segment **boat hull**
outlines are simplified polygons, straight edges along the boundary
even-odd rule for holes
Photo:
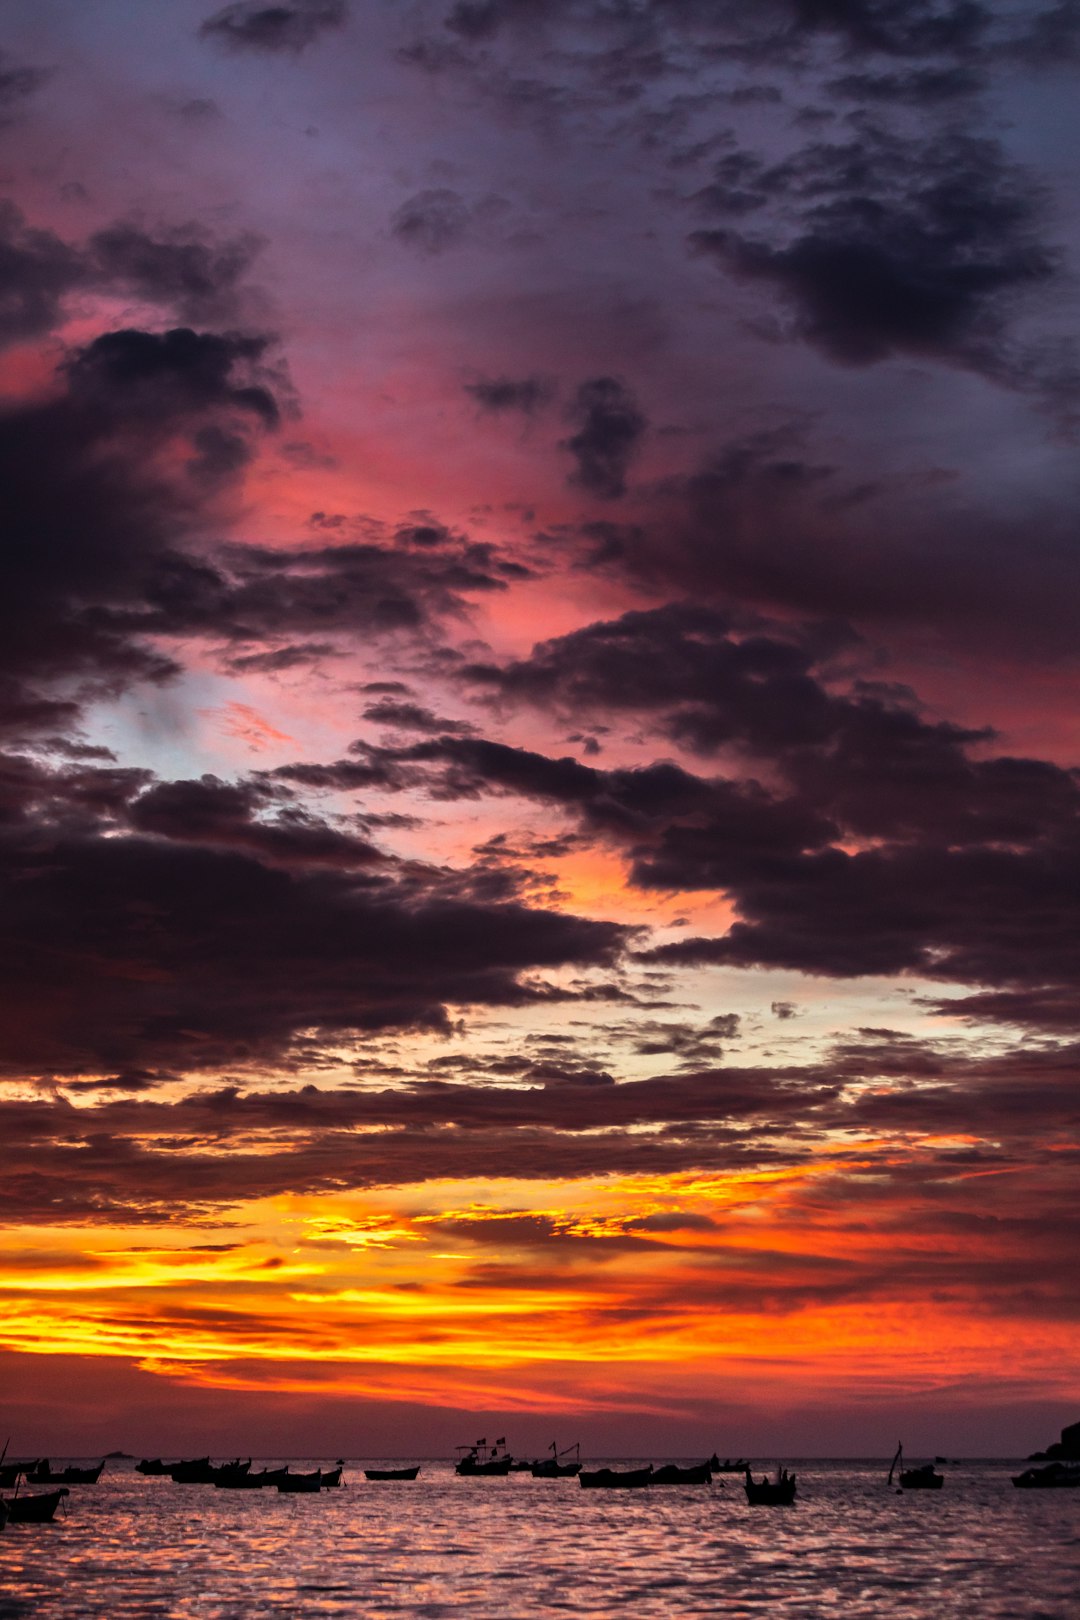
[[[606,1488],[625,1489],[644,1488],[649,1485],[653,1470],[651,1466],[638,1470],[616,1471],[605,1468],[593,1471],[582,1471],[578,1476],[579,1485],[586,1489]]]
[[[17,1497],[6,1501],[7,1515],[9,1522],[13,1524],[26,1523],[46,1523],[52,1521],[60,1501],[70,1494],[65,1487],[52,1492]]]

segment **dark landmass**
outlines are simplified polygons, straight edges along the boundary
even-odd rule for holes
[[[1029,1461],[1059,1460],[1072,1461],[1080,1461],[1080,1421],[1063,1428],[1060,1441],[1053,1443],[1043,1451],[1038,1451],[1030,1455]]]

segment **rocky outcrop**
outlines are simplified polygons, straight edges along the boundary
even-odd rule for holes
[[[1027,1460],[1034,1461],[1056,1460],[1061,1461],[1080,1461],[1080,1421],[1063,1428],[1060,1441],[1052,1443],[1045,1451],[1037,1451]]]

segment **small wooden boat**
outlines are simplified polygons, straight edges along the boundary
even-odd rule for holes
[[[455,1463],[455,1472],[462,1477],[506,1477],[513,1467],[513,1457],[504,1449],[500,1452],[500,1446],[505,1448],[505,1441],[499,1440],[491,1448],[482,1440],[471,1446],[460,1446],[456,1449],[463,1454]]]
[[[778,1468],[776,1481],[770,1481],[767,1477],[755,1483],[748,1466],[743,1477],[748,1504],[753,1505],[792,1505],[796,1495],[796,1475],[787,1473],[785,1468]]]
[[[213,1481],[215,1488],[235,1490],[246,1490],[267,1488],[278,1484],[290,1474],[287,1466],[278,1469],[232,1474],[217,1478]]]
[[[70,1494],[66,1486],[51,1492],[19,1496],[5,1500],[9,1523],[44,1523],[51,1522],[61,1500]]]
[[[1043,1489],[1050,1488],[1080,1488],[1080,1465],[1070,1465],[1059,1461],[1055,1461],[1043,1468],[1031,1468],[1024,1470],[1019,1476],[1011,1476],[1014,1487]]]
[[[581,1472],[580,1451],[580,1443],[575,1443],[559,1452],[555,1442],[551,1443],[552,1457],[532,1463],[529,1467],[532,1477],[542,1479],[552,1479],[578,1476]],[[575,1459],[565,1462],[560,1460],[568,1456],[573,1451]]]
[[[166,1471],[175,1484],[216,1484],[220,1481],[228,1484],[247,1475],[250,1471],[251,1459],[242,1461],[238,1458],[226,1463],[215,1465],[207,1458],[186,1460],[172,1466]]]
[[[317,1492],[323,1487],[324,1477],[320,1469],[311,1473],[305,1474],[286,1473],[285,1477],[277,1481],[278,1492],[291,1493]]]
[[[700,1464],[683,1467],[672,1464],[664,1465],[653,1471],[648,1482],[650,1486],[669,1485],[702,1485],[712,1483],[711,1464],[707,1461]]]
[[[740,1458],[733,1460],[727,1457],[721,1462],[715,1452],[709,1460],[709,1465],[713,1474],[745,1474],[750,1465],[747,1459]]]
[[[167,1472],[172,1481],[177,1484],[198,1483],[212,1483],[215,1476],[214,1466],[208,1456],[197,1459],[184,1459],[168,1467]]]
[[[933,1463],[927,1463],[917,1467],[905,1469],[903,1465],[902,1445],[898,1445],[897,1451],[890,1467],[887,1484],[891,1485],[894,1471],[899,1469],[898,1480],[901,1490],[926,1489],[941,1489],[944,1483],[944,1476],[936,1472]]]
[[[414,1481],[420,1473],[420,1465],[396,1469],[372,1469],[364,1470],[365,1478],[370,1481]]]
[[[159,1459],[143,1459],[136,1463],[134,1471],[149,1477],[167,1476],[174,1465],[168,1464]]]
[[[639,1488],[646,1487],[650,1484],[653,1468],[651,1464],[641,1469],[619,1471],[603,1468],[593,1471],[582,1471],[578,1475],[579,1484],[584,1488]]]
[[[0,1488],[13,1488],[21,1477],[34,1473],[39,1465],[39,1458],[27,1461],[18,1461],[0,1464]]]
[[[104,1467],[104,1460],[94,1467],[84,1468],[69,1466],[55,1470],[50,1467],[48,1459],[42,1459],[34,1471],[24,1475],[28,1484],[95,1484],[99,1479]]]

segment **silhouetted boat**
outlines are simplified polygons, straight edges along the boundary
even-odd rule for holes
[[[1043,1468],[1029,1468],[1017,1476],[1012,1477],[1013,1486],[1023,1488],[1080,1488],[1080,1465],[1070,1465],[1059,1461],[1055,1461]]]
[[[722,1463],[715,1452],[709,1460],[709,1465],[713,1474],[745,1474],[750,1465],[748,1460],[741,1458],[733,1460],[727,1457]]]
[[[584,1488],[641,1488],[649,1485],[653,1471],[652,1464],[640,1469],[616,1471],[605,1467],[594,1471],[583,1471],[578,1474],[579,1484]]]
[[[936,1472],[933,1464],[929,1463],[913,1468],[904,1469],[903,1462],[902,1445],[898,1445],[897,1451],[890,1467],[887,1484],[891,1485],[894,1472],[899,1467],[898,1479],[900,1488],[905,1490],[916,1489],[941,1489],[944,1483],[944,1476]]]
[[[712,1483],[711,1464],[707,1461],[700,1464],[683,1467],[672,1464],[664,1465],[652,1472],[648,1482],[650,1486],[665,1485],[699,1485]]]
[[[376,1469],[364,1470],[366,1479],[373,1481],[413,1481],[419,1476],[420,1466],[416,1466],[396,1469]]]
[[[185,1459],[169,1466],[166,1471],[174,1483],[182,1484],[191,1483],[212,1483],[215,1476],[214,1466],[208,1456],[197,1459]]]
[[[499,1439],[489,1448],[485,1440],[481,1440],[471,1446],[458,1446],[457,1451],[464,1453],[455,1464],[455,1472],[462,1477],[502,1477],[508,1475],[513,1465],[513,1457],[505,1450],[505,1439]]]
[[[0,1498],[0,1531],[3,1531],[7,1523],[8,1517],[8,1510],[6,1502]]]
[[[328,1471],[317,1470],[307,1474],[293,1474],[286,1469],[282,1477],[275,1480],[278,1490],[282,1492],[295,1493],[313,1491],[340,1486],[343,1467],[339,1467]]]
[[[92,1484],[98,1482],[104,1467],[104,1460],[94,1467],[82,1468],[70,1465],[61,1469],[55,1470],[50,1467],[48,1459],[41,1459],[36,1469],[31,1473],[25,1473],[26,1482],[32,1484]]]
[[[134,1471],[149,1477],[167,1476],[174,1464],[168,1464],[159,1459],[143,1459],[136,1463]]]
[[[20,1477],[33,1473],[39,1466],[41,1459],[32,1459],[0,1464],[0,1488],[10,1488],[16,1485]]]
[[[533,1478],[548,1479],[573,1477],[581,1473],[580,1443],[564,1448],[562,1452],[558,1451],[556,1443],[551,1442],[552,1457],[534,1462],[529,1467]],[[561,1462],[560,1457],[566,1457],[571,1452],[575,1453],[574,1461]]]
[[[788,1474],[785,1468],[778,1468],[776,1481],[770,1481],[767,1477],[758,1482],[754,1481],[749,1466],[745,1471],[744,1482],[748,1505],[792,1505],[796,1494],[796,1475]]]
[[[6,1500],[7,1517],[10,1523],[44,1523],[51,1522],[61,1500],[70,1494],[66,1486],[51,1492],[19,1496]]]

